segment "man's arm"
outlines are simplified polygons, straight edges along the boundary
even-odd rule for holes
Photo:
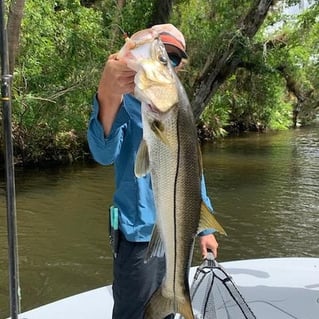
[[[103,165],[107,165],[113,163],[120,149],[122,135],[125,124],[128,120],[128,114],[121,107],[123,103],[123,95],[134,90],[134,78],[135,72],[130,69],[122,62],[116,59],[116,54],[112,54],[108,59],[105,65],[98,87],[98,92],[93,103],[93,108],[89,123],[87,136],[90,149],[93,156],[96,161]]]
[[[207,256],[208,250],[211,250],[216,258],[217,257],[218,243],[214,235],[215,230],[213,229],[209,229],[202,231],[198,236],[199,240],[199,244],[201,251],[202,257],[204,258]],[[213,212],[213,207],[210,199],[207,194],[205,179],[204,175],[202,175],[201,180],[201,191],[202,199],[208,208]]]

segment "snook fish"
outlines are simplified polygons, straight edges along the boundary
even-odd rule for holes
[[[127,65],[136,71],[134,94],[142,103],[143,138],[136,158],[135,173],[139,178],[150,172],[156,208],[157,219],[149,246],[148,257],[166,255],[166,274],[161,286],[153,295],[145,307],[145,319],[160,319],[172,313],[179,313],[186,319],[194,319],[189,292],[188,276],[196,234],[205,228],[214,228],[220,232],[226,233],[203,202],[201,196],[201,180],[202,170],[201,157],[194,119],[190,104],[185,91],[169,61],[165,48],[158,35],[153,29],[147,29],[134,34],[126,43],[120,51],[118,57],[127,63]]]

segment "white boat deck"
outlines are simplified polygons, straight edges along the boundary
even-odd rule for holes
[[[221,264],[232,277],[244,298],[258,319],[289,319],[293,318],[304,319],[319,319],[319,258],[270,258],[268,259],[260,259],[226,262]],[[106,286],[63,299],[26,312],[19,315],[20,319],[106,319],[111,319],[112,307],[113,303],[111,286]],[[191,275],[191,279],[194,274],[196,268],[192,268]]]

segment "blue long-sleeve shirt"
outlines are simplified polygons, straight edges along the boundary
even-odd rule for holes
[[[109,135],[105,136],[103,127],[101,123],[98,119],[99,106],[97,98],[94,99],[92,113],[90,118],[87,137],[90,149],[94,159],[99,163],[103,165],[107,165],[114,164],[115,172],[115,192],[113,200],[114,204],[119,210],[119,228],[127,240],[137,242],[142,242],[149,241],[155,221],[155,207],[150,174],[137,178],[134,173],[135,158],[143,135],[141,112],[141,103],[131,95],[124,95],[123,101],[121,105],[114,121]],[[203,177],[202,182],[202,194],[203,200],[208,207],[212,209],[211,203],[206,194],[206,187]],[[200,235],[208,234],[213,232],[213,230],[204,230]]]

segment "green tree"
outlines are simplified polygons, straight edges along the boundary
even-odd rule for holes
[[[225,1],[218,2],[212,1],[206,1],[204,7],[201,1],[193,0],[188,2],[188,6],[180,6],[176,12],[175,20],[181,23],[187,36],[191,58],[191,65],[185,77],[190,96],[194,96],[193,103],[195,114],[199,115],[204,108],[201,119],[206,127],[210,127],[214,135],[221,135],[225,133],[225,127],[228,131],[253,129],[258,130],[267,128],[281,129],[293,126],[296,107],[300,110],[298,115],[303,117],[303,123],[307,123],[305,114],[308,120],[313,119],[317,111],[315,107],[318,103],[310,75],[317,72],[315,55],[318,38],[318,11],[317,1],[300,15],[287,15],[281,1],[271,8],[261,28],[256,29],[256,14],[254,10],[258,11],[262,2],[254,1],[243,1],[239,2]],[[283,42],[281,38],[282,34],[286,35]],[[291,5],[299,1],[291,1]],[[302,27],[304,23],[308,28]]]
[[[187,40],[190,60],[181,77],[192,102],[196,116],[211,131],[211,136],[222,135],[234,130],[261,129],[269,128],[278,129],[289,127],[294,123],[308,123],[318,111],[318,1],[312,1],[312,5],[297,16],[285,15],[283,1],[262,0],[224,1],[179,0],[173,1],[142,0],[64,0],[52,1],[29,0],[25,2],[24,15],[21,26],[21,31],[14,72],[13,106],[14,140],[17,159],[23,163],[37,163],[44,160],[68,161],[83,157],[86,153],[86,132],[91,103],[106,57],[120,48],[124,42],[123,33],[130,35],[136,31],[156,23],[172,22],[182,30]],[[301,3],[303,1],[285,1],[288,5]],[[22,4],[23,0],[11,0],[11,4],[18,3]]]
[[[67,159],[78,156],[85,140],[84,136],[90,107],[90,102],[96,86],[98,77],[106,56],[110,53],[101,28],[101,12],[92,8],[87,8],[80,5],[79,1],[47,1],[33,0],[27,2],[22,27],[22,38],[20,44],[20,52],[15,70],[14,97],[16,143],[22,162],[36,162],[41,159],[58,160],[65,155]]]

